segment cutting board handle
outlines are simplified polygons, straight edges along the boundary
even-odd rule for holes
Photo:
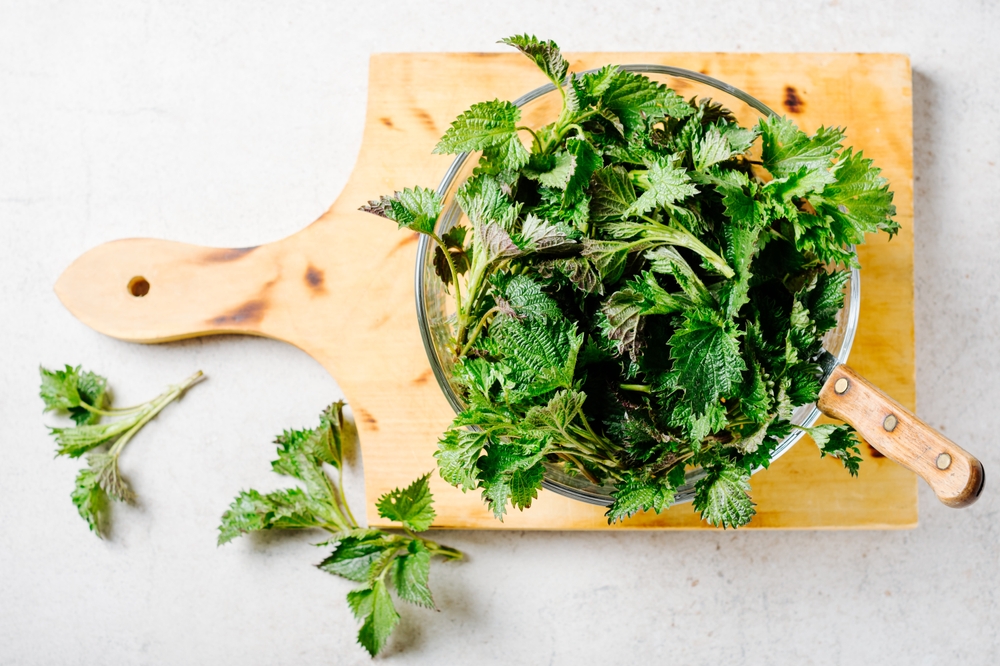
[[[921,476],[932,488],[940,501],[949,506],[958,508],[970,505],[978,499],[984,484],[984,469],[976,458],[929,426],[886,395],[848,366],[838,365],[823,386],[817,404],[820,410],[828,415],[851,424],[869,444],[884,455]]]
[[[55,285],[56,294],[72,314],[94,329],[119,339],[144,343],[162,342],[209,334],[233,333],[250,334],[285,339],[285,333],[269,314],[281,303],[275,296],[287,271],[287,259],[277,250],[283,241],[257,247],[218,249],[156,239],[126,239],[104,244],[85,253],[66,269]]]

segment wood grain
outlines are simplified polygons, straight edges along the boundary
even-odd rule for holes
[[[372,56],[367,114],[361,151],[349,181],[330,209],[312,224],[286,239],[256,248],[214,249],[146,239],[117,241],[91,250],[70,266],[55,286],[59,296],[71,312],[98,331],[126,340],[149,343],[217,333],[246,333],[284,340],[308,352],[334,376],[353,408],[362,444],[369,523],[382,524],[373,507],[377,496],[434,468],[432,452],[453,414],[434,381],[417,329],[413,285],[416,237],[356,210],[366,200],[411,185],[436,186],[452,159],[430,153],[451,120],[474,102],[492,98],[513,99],[545,82],[533,65],[519,54],[385,54]],[[610,63],[662,63],[702,72],[741,88],[811,131],[822,125],[846,125],[848,144],[864,149],[893,184],[901,232],[890,244],[881,238],[860,249],[863,283],[860,327],[851,364],[905,406],[914,407],[912,260],[912,145],[910,68],[906,56],[879,54],[586,53],[569,55],[574,71]],[[752,480],[758,514],[749,528],[888,528],[916,525],[916,477],[891,461],[867,454],[859,479],[851,479],[834,459],[821,459],[812,444],[805,440]],[[543,492],[531,510],[512,513],[502,524],[491,517],[476,494],[463,494],[433,476],[439,527],[502,529],[608,529],[602,509]],[[643,514],[616,528],[706,528],[687,504],[659,514]],[[127,285],[136,276],[144,276],[151,287],[145,297],[132,296]]]
[[[981,463],[969,453],[917,418],[901,405],[886,395],[848,366],[841,365],[834,369],[821,391],[817,405],[825,414],[851,424],[868,443],[888,458],[920,475],[931,487],[944,504],[957,508],[967,506],[975,502],[983,489],[984,473]]]

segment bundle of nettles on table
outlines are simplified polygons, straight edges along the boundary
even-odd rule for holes
[[[542,128],[521,126],[519,107],[500,99],[474,104],[451,124],[433,152],[447,154],[481,152],[477,168],[454,195],[467,221],[447,230],[437,228],[443,201],[434,190],[414,186],[370,202],[361,208],[430,237],[435,246],[434,267],[455,303],[450,344],[456,384],[465,407],[442,436],[436,456],[442,478],[463,490],[478,489],[498,519],[512,506],[525,510],[537,496],[548,463],[598,484],[614,485],[608,521],[670,506],[689,469],[705,471],[695,486],[694,508],[711,524],[734,528],[748,523],[756,512],[748,490],[751,472],[769,464],[774,448],[793,431],[792,411],[818,399],[821,371],[815,359],[844,302],[844,289],[865,234],[898,231],[889,184],[864,154],[842,146],[844,129],[822,127],[810,135],[782,116],[763,117],[753,127],[742,127],[731,112],[711,99],[684,99],[663,84],[613,65],[574,75],[555,43],[524,35],[502,40],[534,61],[563,98],[560,114]],[[826,424],[806,429],[824,454],[837,458],[856,475],[861,454],[851,426]]]

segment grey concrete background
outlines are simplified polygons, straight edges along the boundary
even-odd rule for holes
[[[287,236],[322,213],[346,181],[360,144],[370,52],[493,50],[499,37],[524,30],[555,39],[568,50],[885,51],[910,53],[914,70],[916,213],[916,317],[919,414],[981,457],[989,471],[1000,469],[998,351],[1000,95],[997,84],[1000,12],[996,2],[545,2],[68,2],[0,2],[0,332],[4,366],[0,407],[0,664],[364,664],[370,660],[354,642],[356,627],[343,599],[351,584],[313,570],[315,534],[246,538],[217,550],[214,527],[231,498],[241,487],[273,488],[270,437],[285,427],[309,424],[339,389],[317,364],[295,349],[265,339],[219,338],[148,347],[110,340],[81,325],[61,307],[50,288],[62,269],[87,248],[120,237],[151,236],[221,246],[248,246]],[[919,529],[904,532],[694,533],[449,533],[441,539],[468,552],[468,562],[434,568],[432,582],[440,612],[408,608],[384,656],[397,664],[485,663],[880,664],[1000,664],[996,484],[972,509],[945,509],[921,486]],[[146,429],[121,462],[141,498],[137,507],[115,507],[113,537],[103,542],[88,534],[68,498],[78,464],[53,457],[36,393],[38,365],[83,363],[110,376],[122,405],[144,398],[201,367],[211,378]]]

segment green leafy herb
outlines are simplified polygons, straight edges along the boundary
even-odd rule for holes
[[[98,374],[67,365],[63,370],[40,369],[41,378],[40,395],[45,405],[45,410],[68,414],[77,425],[70,427],[49,427],[57,445],[57,455],[75,458],[86,455],[88,466],[79,473],[71,497],[80,514],[92,531],[100,537],[107,532],[107,512],[111,501],[130,502],[136,497],[119,471],[119,458],[124,448],[133,437],[168,404],[180,398],[187,389],[203,377],[200,370],[182,383],[170,387],[159,396],[150,401],[134,407],[119,409],[112,408],[106,379]],[[116,417],[115,421],[101,422],[102,417]]]
[[[790,432],[794,408],[817,400],[821,370],[816,361],[825,334],[837,325],[850,268],[858,265],[854,247],[870,233],[897,233],[891,190],[871,161],[843,144],[844,129],[823,127],[809,134],[784,117],[765,117],[752,127],[741,127],[732,113],[712,100],[686,100],[651,78],[612,66],[573,75],[555,43],[524,34],[503,40],[529,57],[558,90],[563,107],[548,125],[524,128],[518,108],[498,100],[476,104],[456,119],[435,150],[440,153],[480,151],[478,167],[454,197],[466,217],[453,229],[437,229],[442,202],[428,189],[417,207],[405,191],[363,207],[430,237],[437,243],[434,268],[456,299],[450,348],[455,382],[467,407],[440,438],[437,460],[442,478],[465,491],[475,488],[500,520],[510,506],[527,509],[538,495],[547,465],[614,489],[607,516],[612,523],[642,510],[665,510],[695,469],[695,507],[710,524],[735,528],[753,519],[749,478]],[[820,426],[808,429],[824,454],[836,457],[855,475],[861,455],[850,426]]]
[[[373,657],[381,650],[400,619],[390,593],[393,588],[400,599],[423,607],[435,608],[428,584],[430,561],[435,556],[448,560],[461,559],[462,553],[417,535],[430,527],[435,517],[428,475],[422,476],[405,489],[396,489],[382,496],[376,504],[382,518],[400,523],[402,533],[361,527],[350,511],[343,489],[343,402],[337,402],[322,411],[318,428],[286,431],[275,440],[278,457],[272,464],[274,472],[297,479],[303,486],[266,493],[251,490],[240,492],[222,517],[217,542],[222,545],[244,534],[263,530],[321,528],[332,534],[332,538],[320,545],[332,548],[331,552],[318,566],[321,570],[363,584],[346,596],[354,616],[362,623],[357,640]],[[338,471],[336,483],[326,472],[326,464]]]

